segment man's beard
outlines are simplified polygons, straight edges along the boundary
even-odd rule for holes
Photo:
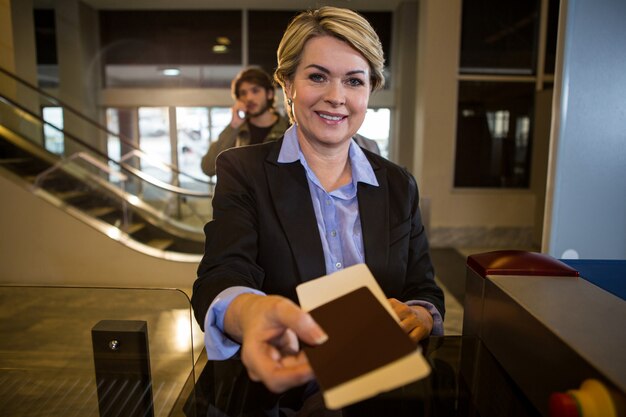
[[[247,113],[247,117],[250,118],[252,118],[257,117],[262,115],[267,111],[271,109],[271,104],[266,99],[265,104],[265,106],[261,108],[262,109],[257,112],[253,113]]]

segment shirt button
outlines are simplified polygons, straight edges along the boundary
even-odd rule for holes
[[[337,233],[334,229],[333,231],[330,232],[332,233],[330,233],[332,237],[336,237]]]
[[[326,203],[327,206],[331,204],[331,200],[329,198],[328,200],[327,198]]]
[[[341,269],[342,265],[340,262],[337,262],[335,265],[336,269]]]

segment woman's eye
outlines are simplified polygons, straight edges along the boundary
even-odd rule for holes
[[[355,87],[364,85],[364,81],[358,78],[351,78],[347,80],[347,82],[350,86],[354,86]]]
[[[309,79],[314,82],[320,82],[324,81],[324,76],[321,74],[314,73],[314,74],[309,75]]]

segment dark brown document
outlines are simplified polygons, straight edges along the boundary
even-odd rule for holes
[[[353,291],[314,309],[310,313],[330,337],[322,346],[306,347],[305,351],[314,370],[319,383],[324,391],[381,367],[415,351],[416,346],[368,288],[361,287]]]
[[[338,409],[425,377],[430,373],[430,367],[419,350],[401,328],[396,315],[382,290],[365,264],[358,264],[332,274],[302,283],[296,289],[301,307],[310,313],[328,334],[330,339],[318,347],[304,347],[321,389],[326,407],[330,409]]]

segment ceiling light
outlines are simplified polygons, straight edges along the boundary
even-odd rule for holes
[[[224,36],[221,36],[216,38],[216,42],[221,45],[230,45],[231,43],[230,39],[229,38]]]
[[[224,53],[228,52],[228,47],[225,45],[213,45],[212,49],[214,53]]]
[[[176,68],[166,68],[162,70],[162,74],[166,76],[173,77],[180,75],[180,69]]]

